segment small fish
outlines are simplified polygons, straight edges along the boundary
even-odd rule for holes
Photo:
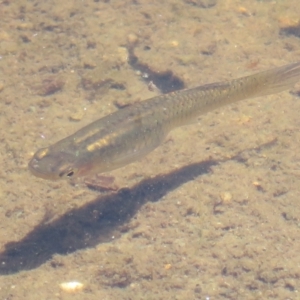
[[[157,96],[121,109],[94,122],[71,135],[46,148],[38,150],[29,163],[29,168],[34,175],[41,178],[52,180],[79,177],[97,173],[102,173],[122,167],[143,157],[160,145],[170,131],[177,127],[189,124],[196,120],[201,115],[224,105],[236,102],[240,100],[274,94],[288,89],[300,80],[300,62],[298,62],[226,82],[208,84],[189,89],[177,91]]]

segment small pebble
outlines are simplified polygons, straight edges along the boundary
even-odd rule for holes
[[[123,47],[119,47],[118,50],[118,57],[119,59],[122,63],[126,63],[128,60],[129,55],[128,52],[127,48]]]
[[[5,31],[1,31],[0,34],[0,41],[7,41],[11,39],[10,35],[6,32]]]
[[[177,47],[178,47],[179,43],[177,40],[172,40],[170,44],[172,45],[170,46]]]
[[[238,9],[238,11],[239,13],[244,15],[245,16],[251,16],[251,13],[244,7],[240,6]]]
[[[69,116],[69,120],[76,122],[81,121],[84,115],[84,112],[80,111],[78,112],[77,112]]]
[[[134,44],[137,43],[138,39],[138,37],[134,34],[129,34],[127,38],[127,39],[130,44]]]
[[[232,197],[231,193],[227,192],[224,192],[220,194],[220,197],[224,203],[228,203],[231,202],[232,198]]]
[[[81,283],[76,281],[73,281],[69,282],[64,282],[60,284],[60,287],[63,291],[71,293],[78,292],[82,290],[84,286],[83,283]]]

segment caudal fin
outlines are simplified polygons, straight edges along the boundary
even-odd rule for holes
[[[273,94],[286,90],[290,88],[295,84],[300,81],[300,62],[297,62],[273,69],[259,73],[248,77],[250,81],[252,76],[253,76],[253,80],[260,83],[260,88],[257,89],[257,93],[253,92],[255,97]]]

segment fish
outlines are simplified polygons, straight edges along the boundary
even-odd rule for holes
[[[101,118],[84,127],[73,134],[45,148],[39,149],[33,156],[28,165],[30,171],[37,177],[49,180],[67,179],[88,176],[97,173],[102,173],[114,170],[125,166],[142,158],[162,144],[168,133],[175,128],[193,123],[203,114],[229,104],[242,100],[275,94],[293,87],[300,79],[300,61],[240,78],[222,82],[212,83],[159,95],[146,100],[135,103]]]

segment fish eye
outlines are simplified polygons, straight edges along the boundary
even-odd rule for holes
[[[67,173],[66,176],[68,177],[72,177],[74,175],[74,171],[71,171]]]
[[[59,177],[61,178],[66,177],[71,178],[75,173],[73,169],[71,168],[68,169],[63,171],[59,173]]]

